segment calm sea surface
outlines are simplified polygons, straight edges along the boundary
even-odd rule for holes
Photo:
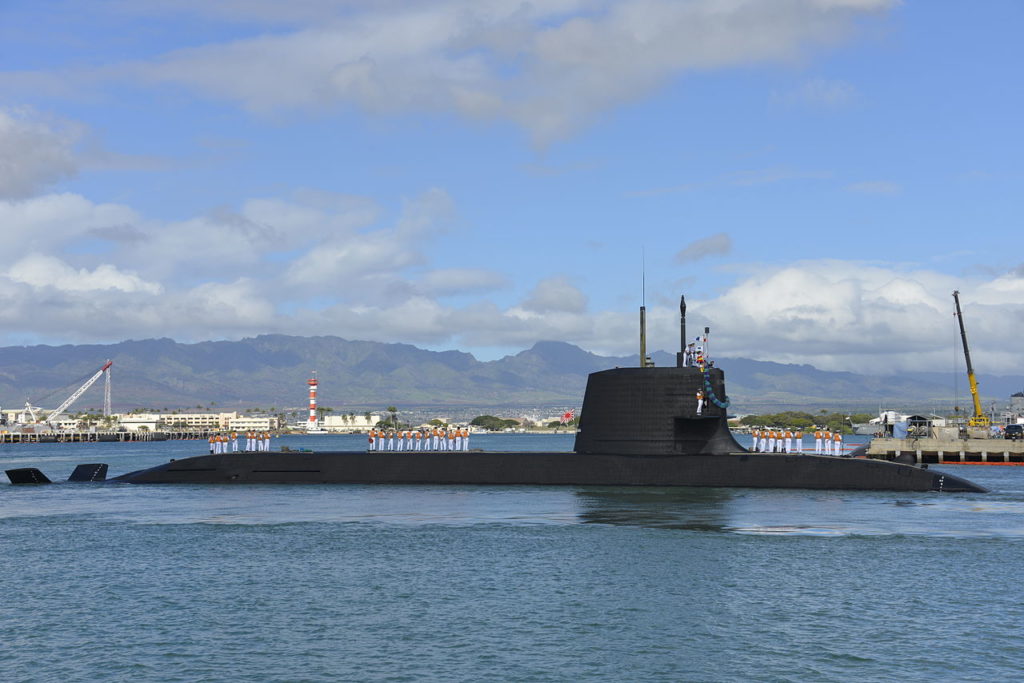
[[[991,494],[961,494],[680,488],[401,486],[147,486],[95,484],[18,487],[0,484],[0,675],[2,681],[579,681],[1000,681],[1024,679],[1024,467],[951,466],[946,469],[992,488]],[[0,469],[36,465],[54,479],[65,479],[78,462],[108,462],[111,476],[205,451],[199,441],[140,444],[0,445]],[[497,435],[474,437],[473,448],[523,450],[571,449],[572,436]],[[273,447],[328,449],[363,448],[364,437],[282,437]]]

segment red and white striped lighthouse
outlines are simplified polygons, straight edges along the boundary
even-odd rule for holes
[[[308,429],[313,430],[318,429],[318,423],[316,411],[317,405],[317,388],[319,383],[316,377],[316,372],[314,369],[312,378],[308,380],[309,390],[309,408]]]

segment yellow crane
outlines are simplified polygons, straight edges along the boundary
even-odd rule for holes
[[[969,384],[973,402],[974,415],[968,419],[968,425],[976,427],[986,427],[990,425],[990,419],[983,414],[976,378],[971,360],[968,343],[959,300],[959,292],[954,290],[953,295],[955,303],[957,317],[962,340],[967,369]]]

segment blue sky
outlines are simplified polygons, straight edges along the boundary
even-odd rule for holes
[[[1024,372],[1024,259],[1021,241],[1023,4],[1014,1],[770,0],[556,0],[533,4],[492,0],[377,0],[6,1],[0,5],[0,220],[5,258],[0,266],[0,344],[81,343],[164,336],[183,341],[234,339],[263,333],[320,334],[467,350],[487,360],[554,338],[600,353],[633,353],[645,263],[650,346],[675,351],[677,296],[686,293],[692,326],[712,326],[716,353],[850,370],[951,369],[955,339],[950,292],[961,289],[977,367],[984,372]]]

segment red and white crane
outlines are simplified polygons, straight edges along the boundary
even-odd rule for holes
[[[105,414],[109,415],[110,408],[109,401],[109,370],[112,365],[112,360],[107,360],[105,364],[77,390],[45,418],[45,422],[52,427],[58,418],[87,390],[103,375],[107,375],[107,386],[105,391],[104,410]]]

